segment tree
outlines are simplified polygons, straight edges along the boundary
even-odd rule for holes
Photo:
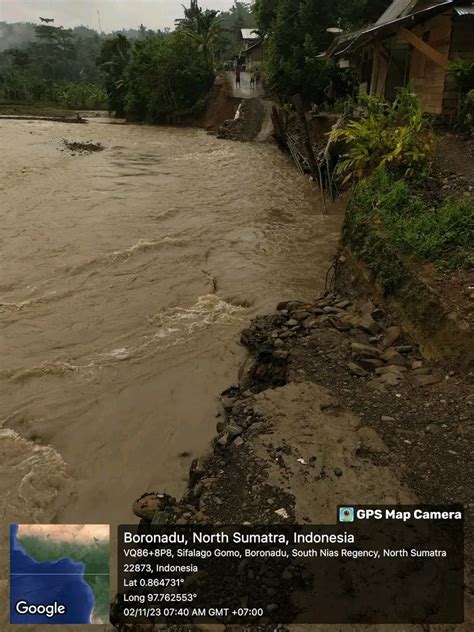
[[[107,39],[103,42],[99,57],[97,61],[104,71],[105,77],[105,86],[109,100],[109,110],[115,112],[116,116],[123,117],[125,113],[126,88],[124,79],[125,75],[125,71],[129,62],[131,53],[131,45],[128,39],[122,34],[116,34],[115,36]]]
[[[338,26],[347,30],[358,27],[365,23],[374,21],[390,3],[390,0],[256,0],[255,13],[259,30],[266,35],[266,55],[265,66],[268,84],[282,97],[286,98],[296,93],[300,93],[309,101],[322,101],[324,97],[323,91],[331,78],[340,92],[349,79],[333,65],[322,62],[318,59],[318,54],[326,50],[332,41],[333,36],[326,30],[330,27]]]
[[[180,29],[167,38],[160,35],[136,42],[126,73],[125,80],[127,88],[126,109],[128,116],[131,120],[144,120],[150,122],[171,122],[180,116],[196,114],[202,110],[214,81],[214,72],[205,55],[184,31]]]

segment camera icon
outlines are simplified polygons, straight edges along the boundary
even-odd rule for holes
[[[347,523],[348,522],[353,522],[355,518],[354,509],[353,507],[340,507],[339,510],[339,522]]]

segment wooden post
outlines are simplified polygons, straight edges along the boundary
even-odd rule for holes
[[[400,35],[410,44],[420,51],[421,53],[446,70],[449,66],[449,62],[447,58],[411,31],[401,26],[400,31]]]

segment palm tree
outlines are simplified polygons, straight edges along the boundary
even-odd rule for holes
[[[197,0],[190,0],[190,4],[189,9],[183,5],[185,17],[180,19],[176,20],[177,28],[185,33],[198,45],[198,49],[205,57],[209,62],[213,64],[213,54],[222,32],[221,20],[218,16],[220,11],[211,10],[207,9],[203,10],[199,5]]]

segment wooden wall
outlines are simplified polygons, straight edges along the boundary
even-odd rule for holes
[[[442,114],[445,90],[446,72],[441,66],[427,57],[414,47],[411,53],[409,79],[414,80],[416,91],[419,97],[423,110],[429,113]],[[451,38],[452,16],[450,12],[435,17],[427,23],[420,25],[413,29],[414,33],[423,39],[433,48],[448,59],[450,50]]]

